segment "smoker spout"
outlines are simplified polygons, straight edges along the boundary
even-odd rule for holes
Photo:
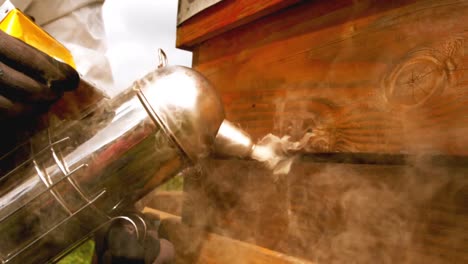
[[[253,148],[254,150],[255,145],[252,141],[251,137],[244,131],[229,121],[224,119],[219,129],[215,139],[214,150],[214,155],[217,156],[231,158],[250,158]]]

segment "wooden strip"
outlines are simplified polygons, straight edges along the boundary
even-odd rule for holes
[[[142,211],[142,213],[147,214],[149,214],[159,218],[160,220],[169,219],[175,219],[180,220],[181,218],[180,216],[174,215],[167,212],[148,207],[144,207],[144,208]]]
[[[192,50],[194,45],[198,44],[212,37],[271,13],[300,1],[301,0],[237,0],[235,1],[224,1],[205,10],[180,25],[177,30],[177,35],[176,46],[181,49]]]
[[[166,191],[156,190],[151,193],[147,195],[139,201],[138,200],[137,208],[142,208],[146,207],[160,210],[171,214],[180,216],[182,213],[182,208],[184,197],[184,192],[180,191]]]

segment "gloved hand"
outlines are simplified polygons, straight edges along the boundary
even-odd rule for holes
[[[79,76],[75,70],[70,66],[54,59],[48,55],[25,43],[0,31],[0,120],[15,118],[31,114],[37,114],[46,111],[52,102],[60,98],[64,91],[75,89],[79,83]]]
[[[132,263],[145,264],[168,264],[173,263],[175,251],[172,243],[165,239],[159,238],[157,230],[158,226],[153,219],[143,214],[137,214],[145,221],[147,229],[145,238],[138,238],[134,227],[129,221],[120,220],[113,222],[104,235],[104,238],[96,239],[96,250],[99,264],[115,264],[124,263],[128,264]]]

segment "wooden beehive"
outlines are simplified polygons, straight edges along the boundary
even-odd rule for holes
[[[177,32],[177,47],[193,51],[193,67],[207,77],[220,92],[228,119],[238,124],[257,140],[270,133],[297,139],[309,131],[315,133],[302,154],[296,158],[288,175],[275,176],[260,164],[252,161],[212,160],[204,164],[203,168],[186,176],[182,222],[199,230],[208,230],[210,234],[242,243],[235,247],[196,232],[182,231],[186,241],[176,245],[180,262],[217,263],[292,263],[309,261],[313,263],[468,263],[468,1],[371,1],[225,0],[205,10],[179,25]],[[244,245],[252,245],[248,252],[241,249]],[[176,226],[170,230],[177,233]]]

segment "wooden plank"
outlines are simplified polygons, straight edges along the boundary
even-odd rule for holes
[[[143,198],[137,202],[137,208],[144,208],[146,207],[155,209],[179,216],[182,214],[182,208],[184,197],[184,193],[181,191],[167,191],[155,190],[147,195]]]
[[[194,46],[210,38],[234,28],[252,21],[258,18],[274,12],[280,9],[298,2],[301,0],[237,0],[235,1],[225,1],[208,8],[177,27],[177,34],[176,47],[183,49],[192,50]]]
[[[172,215],[162,211],[146,207],[142,213],[150,214],[162,220],[161,228],[169,240],[173,242],[175,246],[177,258],[177,263],[198,263],[209,264],[226,263],[224,264],[235,263],[270,264],[312,264],[311,262],[290,256],[251,244],[229,238],[212,233],[209,233],[189,227],[183,224],[178,216]],[[197,252],[191,252],[192,254],[196,253],[196,257],[192,255],[188,254],[198,242]]]
[[[175,219],[179,221],[180,221],[181,217],[177,215],[176,215],[163,211],[154,208],[148,207],[144,207],[141,211],[142,213],[151,215],[155,217],[157,219],[163,220],[168,219]]]
[[[208,40],[198,45],[194,57],[194,67],[208,78],[220,91],[225,105],[227,118],[239,124],[257,139],[267,134],[290,135],[294,139],[300,138],[308,131],[313,130],[317,132],[308,146],[308,151],[398,153],[468,155],[468,85],[467,24],[468,4],[464,1],[392,1],[378,2],[359,1],[352,5],[339,1],[309,1],[263,18]]]

